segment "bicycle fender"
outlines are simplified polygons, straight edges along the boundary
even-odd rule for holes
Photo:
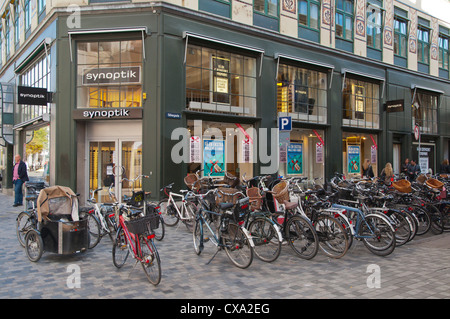
[[[369,214],[365,216],[366,218],[369,217],[375,216],[380,218],[384,220],[389,226],[394,233],[395,231],[395,230],[391,223],[391,221],[383,215],[375,213],[370,213],[372,214]]]
[[[281,243],[283,240],[283,236],[282,236],[280,228],[277,224],[273,223],[273,225],[276,230],[278,238],[278,239]]]
[[[246,235],[249,241],[250,245],[252,248],[255,247],[253,240],[250,233],[246,228],[243,227],[241,228]]]

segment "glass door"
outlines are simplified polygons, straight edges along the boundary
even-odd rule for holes
[[[121,164],[124,168],[122,178],[126,178],[132,180],[138,176],[142,174],[142,141],[120,141],[121,153],[121,159],[120,157]],[[134,183],[127,181],[123,181],[121,184],[120,194],[122,199],[124,195],[131,196],[133,190],[138,191],[142,189],[142,179],[137,179]]]

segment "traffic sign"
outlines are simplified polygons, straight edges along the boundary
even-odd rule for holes
[[[279,131],[292,131],[292,119],[289,115],[288,117],[279,117],[278,123]]]

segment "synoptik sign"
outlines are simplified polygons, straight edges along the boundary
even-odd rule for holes
[[[137,66],[132,67],[114,67],[96,68],[92,69],[84,68],[82,71],[82,85],[90,85],[107,84],[111,85],[128,84],[137,84],[141,83],[141,67]]]

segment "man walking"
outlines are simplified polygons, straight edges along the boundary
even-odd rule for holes
[[[26,164],[21,159],[21,157],[18,153],[15,157],[15,165],[13,171],[13,180],[15,196],[15,201],[13,206],[15,207],[23,205],[23,195],[22,188],[23,184],[27,181],[29,181]]]

